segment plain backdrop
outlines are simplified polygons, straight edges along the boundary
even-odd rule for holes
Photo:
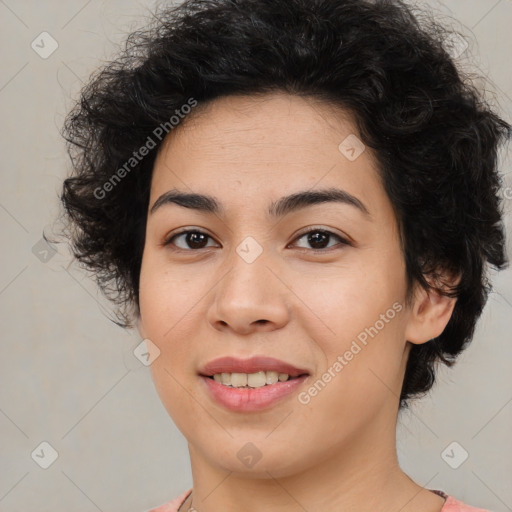
[[[109,58],[130,30],[139,26],[150,16],[152,2],[131,0],[0,0],[0,161],[1,171],[0,206],[1,246],[0,287],[0,511],[5,512],[37,511],[74,512],[114,511],[141,512],[176,496],[192,485],[186,440],[167,415],[154,389],[149,371],[132,353],[141,340],[136,332],[121,329],[108,320],[108,304],[98,293],[92,281],[73,264],[64,247],[47,248],[41,240],[43,229],[50,230],[59,211],[58,192],[70,166],[60,134],[63,119],[90,73]],[[401,415],[397,436],[400,461],[405,471],[422,486],[442,490],[468,503],[498,512],[512,511],[512,391],[511,364],[512,272],[508,269],[493,278],[494,287],[473,342],[453,369],[441,369],[434,391]],[[434,0],[416,3],[433,7],[441,18],[451,16],[470,46],[458,59],[463,66],[469,54],[475,70],[487,77],[488,97],[509,123],[512,118],[512,0]],[[501,157],[507,187],[512,187],[512,161],[504,150]],[[507,228],[511,232],[512,190],[504,191]],[[54,449],[57,458],[46,470],[41,465],[50,460]]]

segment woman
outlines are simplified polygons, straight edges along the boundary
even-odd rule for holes
[[[70,237],[76,257],[95,272],[99,285],[119,306],[119,324],[136,327],[145,342],[144,354],[162,403],[188,442],[194,487],[155,511],[358,510],[443,512],[476,510],[440,490],[422,488],[400,469],[396,454],[395,434],[398,411],[433,386],[435,362],[451,365],[470,341],[489,291],[487,266],[504,267],[504,237],[499,200],[498,147],[511,135],[511,127],[493,111],[455,65],[443,42],[449,33],[432,20],[421,23],[402,1],[330,0],[192,0],[158,13],[154,27],[131,35],[124,54],[104,68],[83,90],[80,102],[67,119],[65,130],[75,171],[65,182],[62,199],[71,224]]]

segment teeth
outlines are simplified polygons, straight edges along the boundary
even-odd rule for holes
[[[277,381],[278,383],[278,376],[279,376],[278,372],[273,371],[270,371],[266,372],[266,384],[275,384]]]
[[[252,388],[262,387],[262,386],[266,385],[266,374],[263,370],[259,372],[250,374],[247,375],[247,385]]]
[[[248,375],[244,373],[232,373],[231,376],[231,386],[236,387],[248,386],[247,385],[248,379]]]
[[[257,388],[277,383],[278,382],[285,382],[290,378],[288,374],[283,373],[279,373],[275,371],[260,371],[258,372],[249,374],[243,373],[228,373],[214,374],[213,379],[218,382],[227,386],[239,388],[242,387]]]

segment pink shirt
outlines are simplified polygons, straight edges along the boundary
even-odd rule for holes
[[[467,505],[451,496],[448,495],[441,491],[435,491],[435,493],[446,499],[446,500],[441,512],[489,512],[488,510],[477,508]],[[176,498],[168,502],[150,510],[147,512],[178,512],[178,509],[183,503],[191,492],[191,488]],[[180,512],[189,512],[184,510]]]

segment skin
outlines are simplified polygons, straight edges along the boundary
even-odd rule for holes
[[[166,138],[153,168],[149,210],[160,196],[171,189],[212,195],[225,207],[225,217],[167,203],[149,214],[141,271],[139,333],[158,347],[161,354],[150,366],[156,389],[170,416],[188,441],[193,478],[192,505],[200,512],[337,510],[439,512],[445,500],[414,483],[398,466],[395,439],[400,390],[411,343],[423,343],[440,334],[450,318],[455,300],[416,288],[412,302],[406,303],[406,274],[395,215],[379,177],[377,161],[369,148],[351,162],[337,148],[348,135],[358,133],[350,114],[313,99],[274,93],[262,96],[225,97],[200,107]],[[228,411],[208,397],[197,371],[214,358],[230,355],[242,358],[265,354],[309,370],[310,376],[299,391],[305,391],[327,371],[365,328],[371,326],[397,302],[403,307],[308,404],[300,403],[296,394],[257,414]],[[355,196],[368,209],[368,216],[353,205],[330,202],[309,206],[278,219],[267,218],[268,205],[286,194],[335,186]],[[264,249],[261,255],[249,265],[235,249],[249,235]],[[249,469],[236,454],[249,441],[261,452],[261,459]],[[174,245],[164,243],[181,228],[204,231],[210,238],[199,238],[200,245],[187,244],[186,235],[174,239]],[[322,245],[312,245],[305,234],[317,228],[334,233]],[[351,243],[341,244],[337,234]],[[180,510],[188,510],[190,500]]]

